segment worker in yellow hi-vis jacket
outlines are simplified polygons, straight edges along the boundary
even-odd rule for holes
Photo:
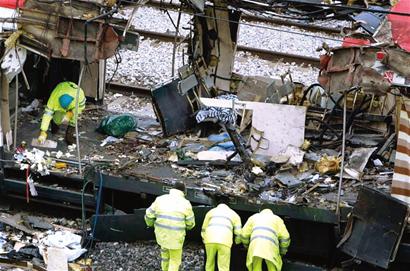
[[[195,219],[191,204],[184,196],[185,186],[183,183],[176,183],[175,189],[170,189],[169,194],[164,195],[157,197],[150,207],[146,210],[145,221],[148,227],[154,226],[156,239],[161,249],[161,266],[163,271],[178,271],[181,263],[183,245],[186,233],[186,230],[192,229],[195,225]]]
[[[238,214],[225,204],[219,204],[218,206],[207,213],[203,222],[201,235],[206,248],[206,262],[205,271],[215,271],[215,260],[217,255],[218,271],[230,271],[230,266],[231,248],[233,241],[233,233],[235,236],[235,243],[238,244],[241,242],[241,220]]]
[[[280,271],[282,267],[282,260],[281,255],[285,255],[290,244],[290,236],[282,219],[274,214],[270,209],[264,209],[259,213],[252,215],[245,224],[242,230],[242,242],[245,246],[249,245],[246,264],[249,271],[262,271],[262,262],[264,259],[269,271]]]
[[[39,143],[44,143],[47,137],[47,132],[51,121],[52,121],[51,125],[52,127],[51,132],[56,133],[60,124],[65,123],[69,123],[66,132],[66,140],[69,145],[76,143],[74,135],[75,131],[75,121],[76,123],[75,113],[77,89],[79,89],[79,97],[78,116],[85,108],[86,99],[83,90],[74,83],[72,82],[62,82],[57,85],[52,92],[48,101],[43,115],[40,129],[42,129],[38,138]]]

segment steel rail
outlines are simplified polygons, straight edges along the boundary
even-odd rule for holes
[[[282,19],[271,17],[267,17],[259,15],[248,14],[244,14],[240,17],[244,20],[265,23],[277,24],[278,25],[292,26],[307,30],[313,32],[321,32],[331,34],[340,34],[343,28],[339,27],[330,27],[311,24],[304,23],[290,20]],[[184,10],[182,6],[179,4],[168,2],[163,2],[152,0],[145,5],[155,8],[165,8],[174,10],[178,10],[180,8],[186,13],[190,14],[187,9]],[[351,30],[351,28],[347,28],[344,30]]]
[[[277,60],[282,59],[287,62],[294,62],[300,65],[305,64],[309,64],[318,68],[319,64],[319,58],[282,52],[269,50],[265,49],[246,46],[242,45],[238,45],[236,50],[240,51],[249,52],[267,60]],[[151,31],[143,29],[136,29],[134,30],[143,36],[162,41],[167,42],[174,42],[175,36],[173,33],[164,33]],[[177,36],[177,41],[182,42],[186,41],[185,36]]]

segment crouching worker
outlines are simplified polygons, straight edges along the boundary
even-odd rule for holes
[[[245,246],[249,246],[247,256],[246,265],[249,271],[262,271],[262,262],[264,259],[269,271],[280,271],[282,267],[282,260],[281,256],[286,254],[288,247],[290,244],[290,236],[282,219],[274,214],[270,209],[264,209],[259,213],[252,215],[245,224],[242,230],[242,242]]]
[[[206,262],[205,271],[215,271],[215,261],[217,256],[218,271],[230,271],[230,266],[231,248],[233,241],[233,235],[235,235],[235,243],[238,244],[241,242],[241,220],[238,214],[225,204],[220,204],[215,208],[210,210],[206,215],[203,223],[201,235],[206,248]]]
[[[145,221],[148,227],[154,226],[155,232],[156,240],[161,249],[161,266],[163,271],[178,271],[182,258],[182,250],[186,233],[186,230],[192,229],[195,225],[195,220],[193,211],[190,202],[186,200],[184,195],[185,189],[185,185],[179,182],[175,184],[175,188],[170,190],[168,194],[157,197],[150,207],[146,210]]]
[[[51,132],[54,134],[58,132],[59,126],[64,123],[68,123],[65,139],[68,145],[75,144],[75,121],[76,123],[75,113],[77,89],[79,88],[79,97],[78,114],[79,116],[84,109],[86,100],[83,90],[74,83],[72,82],[63,82],[58,84],[52,92],[48,101],[43,115],[40,129],[41,129],[40,135],[38,138],[39,143],[42,144],[47,140],[47,132],[51,121]]]

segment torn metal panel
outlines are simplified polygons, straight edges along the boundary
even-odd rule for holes
[[[335,92],[348,89],[355,86],[361,86],[366,93],[375,94],[385,94],[392,84],[381,74],[374,68],[376,61],[376,54],[379,49],[370,47],[360,48],[362,47],[351,47],[349,48],[340,48],[334,49],[329,61],[325,69],[321,75],[320,81],[324,84],[325,88],[330,91]]]
[[[344,170],[347,174],[355,179],[359,180],[362,178],[363,172],[367,163],[369,159],[373,153],[377,148],[373,148],[358,148],[353,151],[349,158],[348,164],[345,166]]]
[[[386,17],[386,14],[370,12],[362,12],[352,17],[355,21],[359,23],[362,28],[372,35],[377,31],[385,17]],[[384,8],[376,6],[371,6],[372,9],[379,10],[385,10]]]
[[[86,57],[89,63],[101,59],[111,58],[119,44],[119,38],[114,29],[103,21],[94,21],[86,23],[87,20],[98,15],[93,8],[89,8],[79,9],[82,13],[75,17],[67,10],[63,8],[56,11],[52,8],[55,6],[41,5],[38,6],[36,1],[30,1],[25,7],[19,10],[19,15],[17,20],[21,25],[21,29],[27,33],[21,41],[22,45],[28,38],[29,42],[28,45],[41,54],[49,57],[62,58],[83,61]],[[85,25],[87,25],[87,35],[85,35]]]
[[[176,79],[153,90],[152,95],[155,111],[163,129],[164,135],[167,136],[187,131],[195,126],[196,122],[193,115],[198,109],[197,97],[196,90],[192,89],[187,91],[186,95],[181,95],[178,91],[179,80]]]
[[[406,221],[409,215],[409,210],[406,204],[388,195],[376,190],[363,186],[359,193],[356,204],[349,219],[344,236],[338,246],[345,253],[355,258],[383,268],[388,268],[390,263],[395,260],[396,255],[404,229],[406,226]]]
[[[185,95],[188,91],[192,89],[198,85],[198,81],[196,78],[195,74],[191,74],[191,75],[185,78],[178,82],[178,90],[181,95]]]
[[[397,72],[406,78],[410,77],[410,66],[408,65],[410,57],[410,53],[396,48],[387,48],[386,51],[387,55],[384,61],[389,68]]]
[[[51,1],[31,0],[24,0],[24,9],[37,10],[41,10],[46,11],[52,14],[62,14],[68,16],[72,15],[72,16],[77,18],[86,17],[91,18],[97,16],[100,12],[100,8],[96,5],[90,1],[72,1],[73,4],[58,2]]]
[[[21,231],[29,235],[33,235],[35,232],[34,230],[28,227],[21,223],[24,220],[20,214],[11,215],[6,213],[1,213],[0,216],[0,223],[2,223],[8,225]]]
[[[410,70],[407,64],[410,59],[410,54],[398,48],[385,45],[376,46],[361,46],[345,48],[336,48],[332,50],[333,54],[329,56],[330,60],[324,66],[319,76],[319,80],[326,89],[332,92],[336,92],[357,86],[361,87],[364,92],[368,94],[385,95],[392,86],[409,86],[410,82],[409,78]]]

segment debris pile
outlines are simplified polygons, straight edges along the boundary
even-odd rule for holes
[[[22,266],[26,265],[25,263],[29,262],[33,265],[51,270],[68,270],[68,266],[77,265],[84,262],[84,259],[78,260],[87,250],[81,247],[81,235],[76,234],[80,225],[78,221],[40,216],[31,215],[24,213],[17,213],[0,213],[0,258],[3,263],[15,264],[17,262]],[[91,261],[88,260],[88,266],[91,266]]]

